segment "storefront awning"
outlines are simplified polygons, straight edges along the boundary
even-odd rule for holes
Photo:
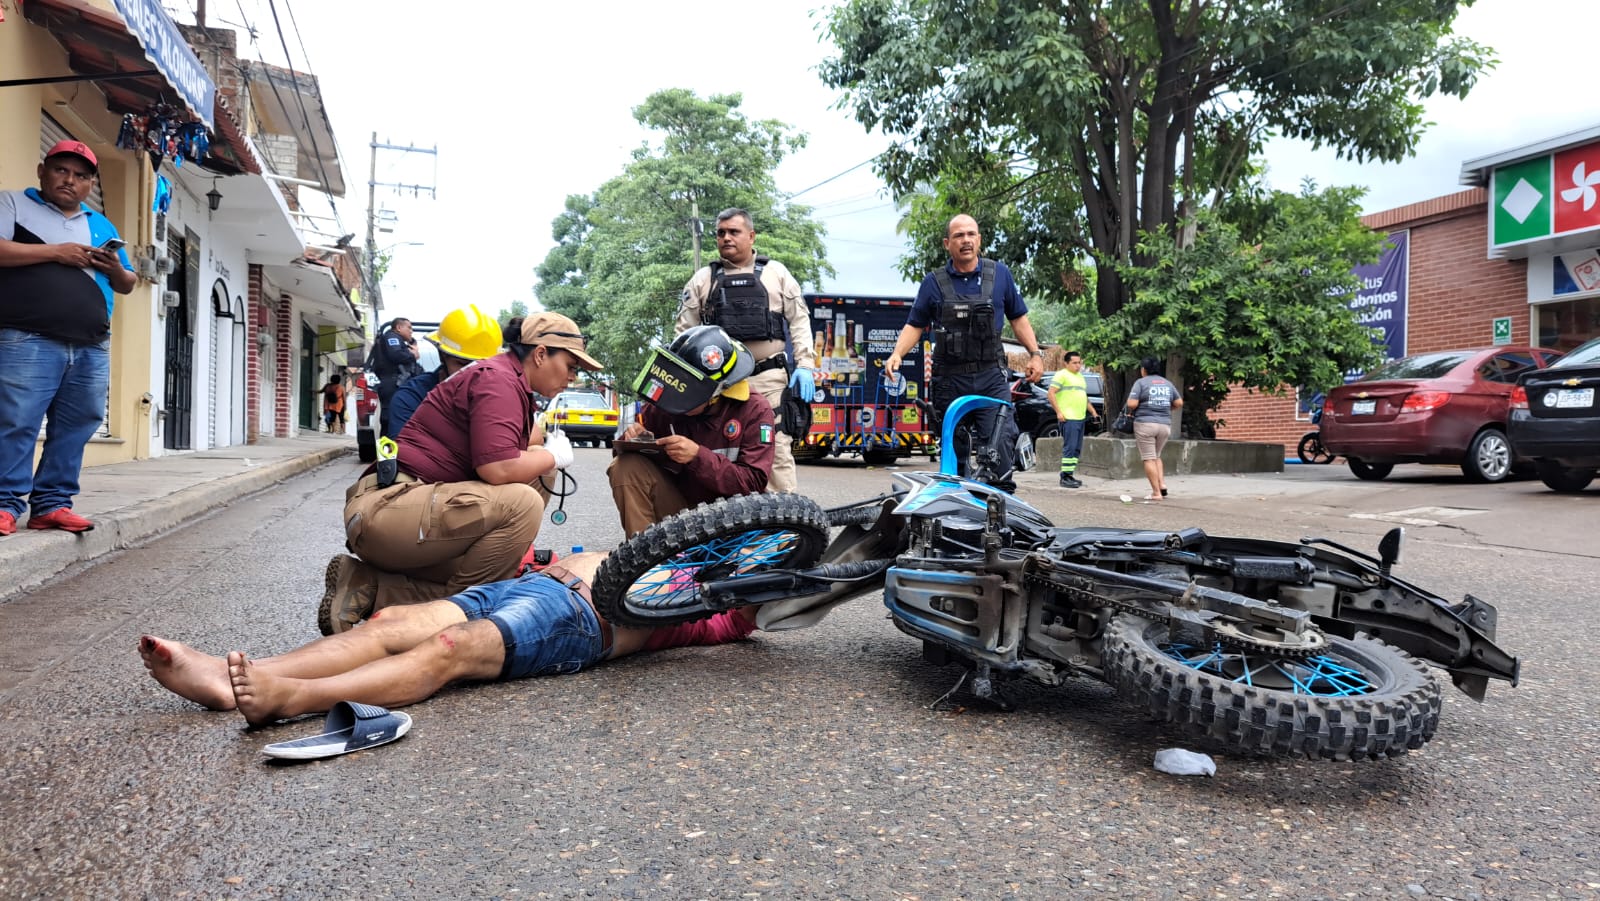
[[[119,12],[144,49],[145,57],[161,71],[168,82],[184,100],[190,111],[210,129],[215,130],[214,109],[217,91],[207,72],[175,25],[157,0],[113,0]]]
[[[1600,125],[1549,138],[1504,151],[1462,162],[1459,182],[1464,185],[1486,186],[1494,169],[1515,162],[1590,143],[1600,138]]]
[[[213,84],[178,30],[157,4],[149,7],[159,13],[170,36],[145,38],[132,30],[134,19],[126,23],[115,15],[81,0],[26,0],[23,11],[28,20],[50,31],[67,52],[70,70],[93,83],[107,98],[107,109],[118,114],[143,114],[158,102],[182,109],[206,125],[213,138],[206,165],[225,174],[260,171],[259,159],[251,152],[235,120],[221,103]],[[154,35],[166,34],[142,4],[154,0],[116,0],[120,9],[126,5]]]
[[[102,80],[98,83],[110,102],[108,108],[117,113],[141,112],[158,100],[184,107],[210,130],[215,128],[216,88],[198,59],[156,0],[114,0],[122,19],[81,0],[27,0],[22,11],[28,19],[52,32],[69,53],[69,65],[75,72],[96,77],[146,71],[147,75]]]

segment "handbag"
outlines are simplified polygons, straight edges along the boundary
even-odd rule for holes
[[[1129,434],[1133,433],[1133,419],[1128,409],[1124,407],[1112,423],[1111,430],[1117,433]]]

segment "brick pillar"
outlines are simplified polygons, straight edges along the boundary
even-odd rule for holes
[[[247,384],[246,395],[247,417],[247,444],[257,443],[259,438],[261,383],[261,359],[257,336],[260,332],[267,312],[262,294],[263,282],[263,272],[261,264],[249,264],[247,278],[248,301],[245,313],[246,331],[246,366]]]
[[[295,375],[294,332],[293,326],[295,318],[291,296],[284,292],[281,296],[275,324],[276,379],[277,401],[274,434],[278,437],[290,437],[293,433],[294,416],[298,408],[293,389]]]

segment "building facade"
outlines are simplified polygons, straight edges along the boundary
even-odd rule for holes
[[[1389,235],[1406,234],[1410,256],[1404,276],[1404,354],[1524,343],[1566,351],[1600,334],[1600,130],[1599,126],[1463,163],[1461,179],[1469,190],[1362,217],[1366,225]],[[1235,389],[1215,414],[1226,423],[1217,434],[1229,440],[1281,443],[1292,457],[1300,435],[1311,428],[1306,400],[1292,392],[1277,396]]]
[[[354,266],[307,234],[290,179],[301,181],[296,150],[302,136],[262,131],[252,109],[251,62],[238,60],[232,30],[176,25],[155,0],[0,0],[0,189],[34,187],[42,149],[68,136],[92,147],[100,162],[100,180],[89,203],[116,224],[140,278],[132,294],[118,297],[112,319],[111,383],[105,424],[85,453],[86,466],[248,443],[262,436],[288,437],[318,425],[320,410],[315,394],[329,372],[342,370],[343,356],[332,348],[361,341]],[[343,193],[342,176],[317,180],[318,188]]]

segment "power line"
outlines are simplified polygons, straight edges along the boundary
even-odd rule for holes
[[[280,42],[285,54],[286,64],[296,88],[294,93],[306,133],[312,144],[313,156],[322,179],[322,188],[342,234],[344,226],[336,204],[332,195],[332,181],[328,176],[316,137],[315,131],[312,127],[301,90],[298,75],[293,66],[292,59],[276,8],[276,0],[269,0],[269,5]],[[308,73],[315,80],[315,74]]]
[[[788,195],[786,200],[792,200],[815,189],[830,183],[875,161],[882,153],[880,152],[865,160],[802,190]],[[912,138],[908,137],[892,146],[897,147],[902,147],[911,142]]]

